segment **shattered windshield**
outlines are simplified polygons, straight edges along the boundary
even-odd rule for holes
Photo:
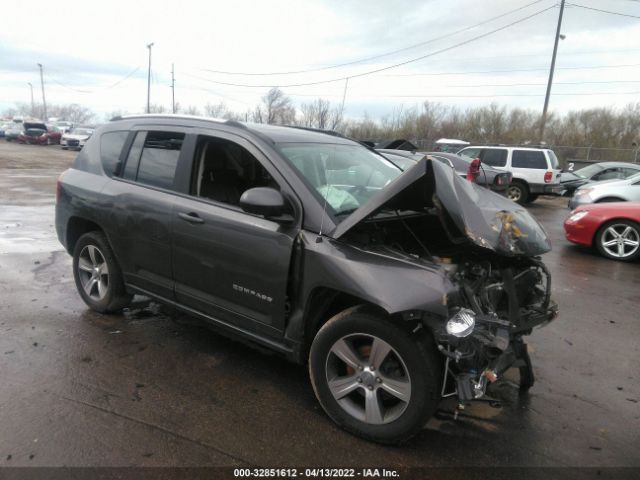
[[[279,145],[279,149],[290,162],[333,210],[336,216],[345,216],[358,208],[402,173],[402,170],[379,154],[374,153],[359,145],[330,144],[318,143],[292,143]]]

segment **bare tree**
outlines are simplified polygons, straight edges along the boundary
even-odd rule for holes
[[[204,115],[209,117],[218,118],[226,118],[227,114],[231,113],[224,102],[220,101],[219,103],[215,104],[207,103],[204,107]]]
[[[261,111],[253,113],[255,121],[260,121],[260,123],[277,124],[292,124],[295,120],[295,108],[292,106],[290,98],[285,95],[283,91],[276,87],[268,91],[266,95],[262,99],[262,106],[257,107]]]

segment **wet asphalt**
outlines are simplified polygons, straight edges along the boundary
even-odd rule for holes
[[[559,319],[528,337],[537,381],[527,396],[518,396],[516,375],[498,384],[492,393],[502,404],[474,403],[454,422],[451,401],[443,401],[436,416],[417,437],[402,447],[384,447],[361,440],[336,428],[316,402],[305,368],[230,340],[155,306],[141,303],[124,315],[99,315],[88,310],[75,291],[70,258],[56,240],[54,228],[55,177],[69,165],[76,154],[56,147],[21,146],[0,142],[0,466],[399,466],[640,466],[640,265],[614,262],[564,241],[562,223],[568,212],[565,199],[539,199],[529,210],[542,222],[552,239],[553,249],[544,259],[553,276],[553,296],[560,306]]]

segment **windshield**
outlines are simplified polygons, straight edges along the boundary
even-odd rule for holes
[[[93,131],[92,129],[80,128],[75,128],[77,129],[73,129],[70,133],[76,135],[90,135],[94,132]]]
[[[336,216],[343,216],[352,212],[358,208],[394,179],[401,174],[402,170],[383,157],[359,145],[329,144],[314,144],[293,143],[279,145],[279,149],[283,154],[317,192],[332,210]]]
[[[595,165],[591,165],[584,167],[573,172],[576,175],[581,178],[590,178],[594,175],[602,170],[601,166]]]

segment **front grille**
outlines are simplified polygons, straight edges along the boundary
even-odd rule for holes
[[[79,146],[79,140],[73,140],[69,139],[71,140],[67,140],[67,145],[70,146]]]

